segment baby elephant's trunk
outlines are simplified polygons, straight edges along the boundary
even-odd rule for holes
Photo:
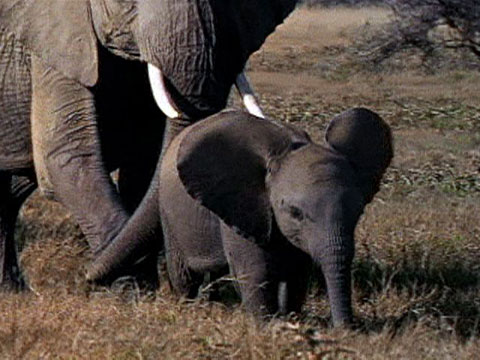
[[[351,288],[351,268],[354,252],[354,245],[353,238],[349,236],[331,236],[327,241],[314,248],[312,252],[314,263],[318,266],[320,266],[325,277],[330,305],[333,323],[335,327],[344,326],[348,326],[352,321]]]

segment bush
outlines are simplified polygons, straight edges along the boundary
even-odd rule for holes
[[[378,65],[391,58],[401,52],[416,50],[421,53],[423,64],[427,64],[431,59],[440,58],[449,50],[453,50],[458,54],[467,52],[476,62],[477,67],[480,63],[480,5],[477,0],[388,0],[387,3],[393,11],[393,20],[381,29],[374,32],[365,31],[368,35],[361,53],[374,66]]]

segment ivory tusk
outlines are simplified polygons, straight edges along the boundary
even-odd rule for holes
[[[256,116],[261,118],[265,118],[265,117],[256,99],[255,94],[244,71],[237,76],[236,81],[236,86],[239,93],[242,98],[244,105],[249,113]]]
[[[148,74],[151,87],[153,95],[157,105],[164,114],[169,118],[175,119],[176,118],[180,118],[181,116],[180,112],[176,108],[166,89],[163,77],[161,70],[152,64],[148,64]]]

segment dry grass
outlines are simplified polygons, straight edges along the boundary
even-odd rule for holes
[[[480,311],[480,221],[480,119],[478,74],[465,71],[419,76],[414,68],[403,74],[372,74],[360,71],[348,61],[347,49],[357,29],[366,21],[384,21],[388,13],[377,9],[333,9],[327,10],[297,11],[252,59],[250,74],[268,114],[304,127],[320,142],[326,122],[336,113],[352,106],[367,106],[381,113],[394,128],[396,157],[385,178],[381,192],[367,209],[357,229],[357,252],[354,269],[354,306],[359,328],[353,332],[328,328],[328,305],[324,294],[315,286],[302,314],[291,318],[260,323],[243,312],[237,305],[229,306],[204,301],[184,302],[172,296],[165,280],[155,299],[142,297],[135,289],[92,289],[83,282],[83,266],[88,263],[88,253],[79,230],[60,206],[35,196],[24,207],[18,231],[19,242],[25,244],[21,259],[33,291],[25,294],[0,294],[0,358],[9,359],[275,359],[476,359],[480,350],[479,331]]]

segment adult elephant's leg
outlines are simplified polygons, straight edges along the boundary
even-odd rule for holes
[[[118,233],[128,218],[101,158],[93,96],[90,91],[78,83],[65,77],[53,69],[45,67],[40,60],[34,57],[32,61],[32,136],[34,161],[39,185],[43,192],[52,195],[71,211],[84,233],[91,248],[97,251],[106,246]]]
[[[146,194],[155,171],[155,167],[158,161],[159,152],[155,152],[149,153],[138,154],[137,161],[121,166],[119,170],[118,187],[121,198],[123,203],[130,214],[132,215]]]
[[[8,174],[0,173],[0,290],[14,290],[22,286],[15,248],[12,225],[10,221],[12,217],[9,211],[10,193],[10,184],[11,176]]]
[[[99,51],[100,66],[99,71],[100,80],[93,90],[95,96],[97,116],[99,120],[99,132],[103,159],[110,170],[119,168],[118,179],[118,188],[122,202],[128,211],[133,213],[145,195],[156,168],[165,130],[165,116],[155,103],[149,83],[145,64],[133,61],[125,60],[100,46]]]
[[[24,288],[25,284],[20,271],[14,238],[15,224],[20,207],[27,197],[33,192],[36,187],[35,182],[27,177],[12,177],[8,174],[0,172],[0,290],[20,290]]]
[[[160,153],[152,146],[137,150],[134,157],[128,162],[120,167],[118,185],[121,198],[128,211],[132,214],[145,196],[149,196],[158,199],[155,185],[152,187],[147,195],[147,190],[154,175],[159,156],[163,156],[164,153],[173,139],[185,128],[192,123],[188,120],[179,118],[177,119],[167,119],[165,125],[163,139],[159,136],[158,144],[162,143]],[[152,137],[152,134],[143,134],[143,137],[148,136]],[[144,144],[135,144],[138,149]],[[151,129],[155,131],[158,129]]]

